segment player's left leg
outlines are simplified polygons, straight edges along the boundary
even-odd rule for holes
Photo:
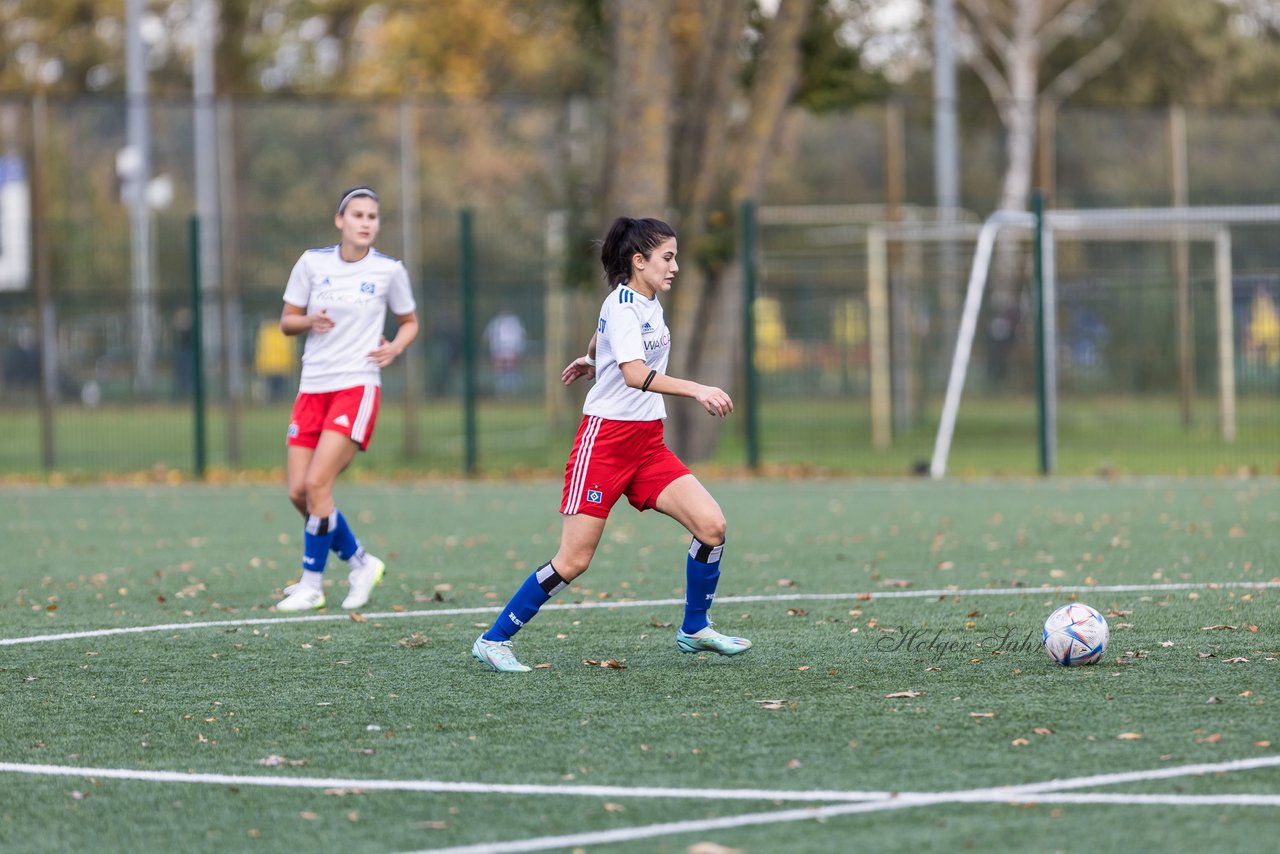
[[[287,590],[288,596],[275,606],[281,611],[298,611],[324,607],[323,574],[338,525],[333,490],[337,477],[353,460],[358,447],[347,435],[324,429],[313,452],[306,458],[305,449],[289,447],[290,478],[290,493],[292,498],[298,474],[295,463],[300,467],[305,459],[306,467],[301,474],[302,489],[305,495],[307,516],[304,532],[304,547],[302,580]]]
[[[606,522],[605,518],[584,514],[563,516],[560,547],[552,559],[535,570],[521,585],[490,628],[474,642],[472,656],[498,672],[525,672],[532,669],[516,660],[512,646],[512,637],[539,612],[540,608],[586,569],[598,545]]]
[[[720,562],[724,546],[727,523],[719,505],[692,473],[677,478],[664,488],[654,503],[654,509],[680,522],[693,536],[686,563],[686,603],[684,619],[676,637],[677,646],[683,652],[711,651],[723,655],[734,655],[744,652],[752,646],[748,639],[723,635],[712,628],[707,614],[713,602],[720,575]]]

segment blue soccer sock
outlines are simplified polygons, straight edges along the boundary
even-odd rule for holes
[[[348,561],[362,552],[359,540],[351,529],[345,517],[340,510],[335,509],[336,523],[333,529],[333,536],[331,548],[342,560]]]
[[[308,515],[304,533],[304,550],[302,567],[305,572],[323,573],[327,562],[327,556],[333,544],[337,513],[324,517]]]
[[[507,641],[538,613],[540,607],[569,584],[556,571],[549,561],[540,567],[526,579],[506,606],[492,627],[483,635],[484,639],[492,641]]]
[[[693,634],[709,626],[708,611],[713,602],[720,573],[719,566],[724,544],[712,546],[701,543],[695,536],[692,540],[688,554],[686,570],[686,608],[681,630],[687,634]]]

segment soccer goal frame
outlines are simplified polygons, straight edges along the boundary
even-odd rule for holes
[[[944,478],[995,243],[1001,232],[1010,231],[1039,240],[1039,266],[1037,272],[1042,310],[1041,360],[1044,401],[1042,432],[1044,473],[1052,473],[1056,459],[1056,274],[1055,249],[1058,239],[1180,242],[1211,241],[1214,245],[1220,433],[1226,442],[1235,440],[1235,382],[1232,295],[1231,225],[1280,223],[1280,205],[1170,208],[1124,208],[1045,211],[1041,216],[1029,212],[1002,210],[991,214],[979,228],[930,469],[933,479]]]

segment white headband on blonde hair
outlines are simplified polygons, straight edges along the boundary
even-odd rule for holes
[[[359,187],[349,191],[344,195],[339,204],[337,210],[337,215],[342,215],[346,207],[351,200],[358,197],[369,197],[378,203],[378,196],[371,188],[365,187]]]

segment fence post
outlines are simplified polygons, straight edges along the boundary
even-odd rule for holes
[[[1033,302],[1035,331],[1037,410],[1039,470],[1043,476],[1051,473],[1050,445],[1048,433],[1047,366],[1045,347],[1045,304],[1043,242],[1044,232],[1043,199],[1040,190],[1034,190],[1031,199],[1034,218],[1033,241]]]
[[[463,208],[459,213],[459,274],[464,378],[463,389],[464,440],[464,474],[473,475],[477,472],[476,375],[476,345],[475,336],[473,211]]]
[[[740,205],[740,219],[742,254],[743,308],[743,334],[744,398],[746,460],[748,468],[755,471],[759,466],[758,397],[758,380],[755,361],[755,304],[757,287],[756,274],[756,214],[754,202],[745,199]]]
[[[57,333],[55,307],[51,295],[49,232],[46,216],[45,193],[48,165],[47,96],[42,92],[35,95],[32,105],[32,171],[30,189],[32,201],[31,218],[37,342],[40,370],[38,389],[41,459],[44,472],[51,473],[56,466],[55,406],[58,394]]]
[[[206,406],[204,380],[204,359],[201,278],[201,260],[200,219],[198,214],[190,217],[189,224],[190,282],[190,300],[192,329],[191,352],[194,434],[194,474],[203,480],[206,472],[207,456],[206,421]]]

